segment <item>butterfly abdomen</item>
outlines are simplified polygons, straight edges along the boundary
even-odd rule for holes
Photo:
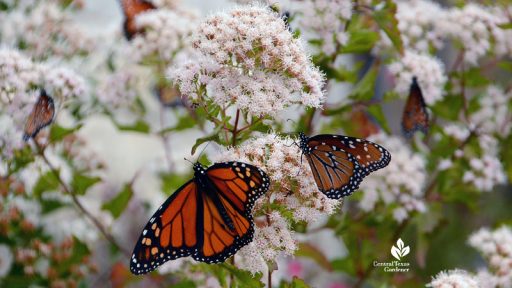
[[[214,184],[210,181],[206,175],[206,169],[199,164],[194,165],[194,177],[201,191],[205,191],[212,200],[218,211],[222,219],[229,229],[233,232],[235,232],[235,229],[233,221],[228,214],[224,206],[219,198],[217,189]]]

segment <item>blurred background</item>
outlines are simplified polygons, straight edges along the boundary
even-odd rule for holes
[[[187,258],[168,262],[148,276],[133,276],[129,270],[129,254],[150,216],[175,190],[192,177],[192,166],[187,160],[208,164],[225,156],[230,143],[214,137],[220,130],[218,122],[193,108],[196,98],[180,93],[181,85],[169,76],[197,56],[189,40],[209,16],[245,4],[228,1],[152,0],[156,10],[139,17],[137,33],[128,41],[122,28],[127,15],[119,1],[79,0],[0,0],[0,136],[2,163],[0,170],[0,287],[422,287],[429,283],[471,283],[481,287],[512,287],[512,185],[512,154],[509,149],[512,143],[511,30],[511,1],[311,1],[261,1],[260,7],[270,7],[281,17],[287,12],[289,28],[311,63],[325,75],[323,87],[326,97],[319,110],[300,103],[287,106],[275,116],[260,116],[261,125],[252,126],[255,115],[246,114],[247,132],[234,139],[250,148],[254,138],[305,131],[308,135],[331,133],[367,138],[386,147],[393,156],[390,166],[367,177],[358,191],[341,202],[330,202],[315,190],[322,204],[308,204],[316,219],[298,219],[296,208],[265,198],[286,222],[284,226],[257,223],[257,229],[274,228],[277,244],[268,244],[273,257],[250,253],[256,246],[241,251],[233,262],[220,265],[201,264]],[[428,134],[417,131],[412,138],[402,136],[402,117],[413,75],[418,77],[430,118]],[[29,142],[22,141],[26,120],[42,87],[54,97],[56,109],[55,121]],[[400,260],[410,264],[409,272],[391,273],[373,263],[396,261],[390,251],[400,238],[411,251]],[[232,125],[236,107],[234,103],[220,120]],[[264,218],[264,212],[256,209],[256,219]],[[459,272],[466,282],[455,282]],[[290,238],[292,248],[285,245],[285,236]],[[454,274],[439,272],[461,268]],[[297,203],[311,203],[301,197]],[[198,153],[210,142],[203,155]]]

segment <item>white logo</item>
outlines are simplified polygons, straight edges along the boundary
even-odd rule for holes
[[[397,247],[396,247],[393,245],[391,249],[391,253],[393,257],[394,257],[398,260],[401,261],[401,258],[409,254],[410,253],[410,249],[409,246],[404,247],[404,242],[399,238],[396,243]]]

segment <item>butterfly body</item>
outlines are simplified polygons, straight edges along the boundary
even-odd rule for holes
[[[130,265],[131,272],[135,274],[145,274],[155,269],[164,262],[182,257],[189,256],[198,261],[209,263],[215,263],[222,262],[251,241],[253,237],[254,229],[251,211],[255,201],[268,190],[269,180],[267,176],[261,169],[245,163],[235,162],[215,163],[207,169],[199,164],[194,164],[194,178],[186,183],[170,196],[154,214],[144,228],[135,246]]]
[[[324,134],[311,137],[307,137],[303,132],[299,134],[300,141],[299,146],[309,163],[316,183],[320,191],[324,193],[328,198],[337,199],[350,195],[357,189],[364,178],[372,172],[382,168],[388,165],[391,159],[390,153],[383,147],[367,140],[348,136]]]
[[[410,88],[410,92],[406,103],[402,117],[402,129],[405,136],[409,138],[417,131],[421,131],[425,134],[427,134],[429,126],[429,116],[426,107],[425,101],[420,87],[417,81],[417,77],[413,77],[412,83]]]
[[[25,125],[24,130],[23,140],[27,141],[31,138],[36,137],[40,130],[51,124],[55,115],[55,106],[53,98],[48,95],[44,89],[41,90],[39,98],[35,104],[33,109],[29,116]]]

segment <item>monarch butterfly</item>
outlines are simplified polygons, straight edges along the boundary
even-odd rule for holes
[[[124,19],[123,27],[124,35],[127,40],[131,40],[135,35],[142,31],[138,30],[135,24],[135,18],[141,13],[152,10],[157,8],[150,2],[143,0],[120,0],[120,2],[122,7],[125,20]]]
[[[136,244],[131,258],[130,269],[133,274],[144,274],[154,270],[160,265],[167,261],[182,257],[189,256],[198,261],[209,263],[215,263],[222,262],[248,243],[252,241],[254,230],[254,225],[251,213],[255,200],[267,191],[269,186],[269,178],[261,169],[251,165],[239,162],[215,163],[207,169],[198,163],[194,164],[194,178],[186,183],[167,199],[153,215],[144,228]]]
[[[405,136],[409,138],[417,131],[421,131],[426,134],[428,132],[429,122],[429,118],[422,92],[418,83],[416,77],[413,77],[412,83],[410,87],[410,92],[403,112],[402,119],[402,129]]]
[[[326,134],[307,137],[304,133],[300,133],[300,142],[299,146],[308,161],[319,190],[332,199],[339,199],[343,197],[351,195],[359,186],[363,178],[372,172],[382,168],[388,165],[391,159],[390,153],[383,147],[368,140],[339,135],[332,135]]]
[[[36,137],[40,130],[49,125],[53,120],[55,113],[54,101],[46,92],[43,88],[40,92],[40,95],[32,111],[29,115],[27,121],[25,125],[24,130],[23,140],[27,141],[31,138]]]

